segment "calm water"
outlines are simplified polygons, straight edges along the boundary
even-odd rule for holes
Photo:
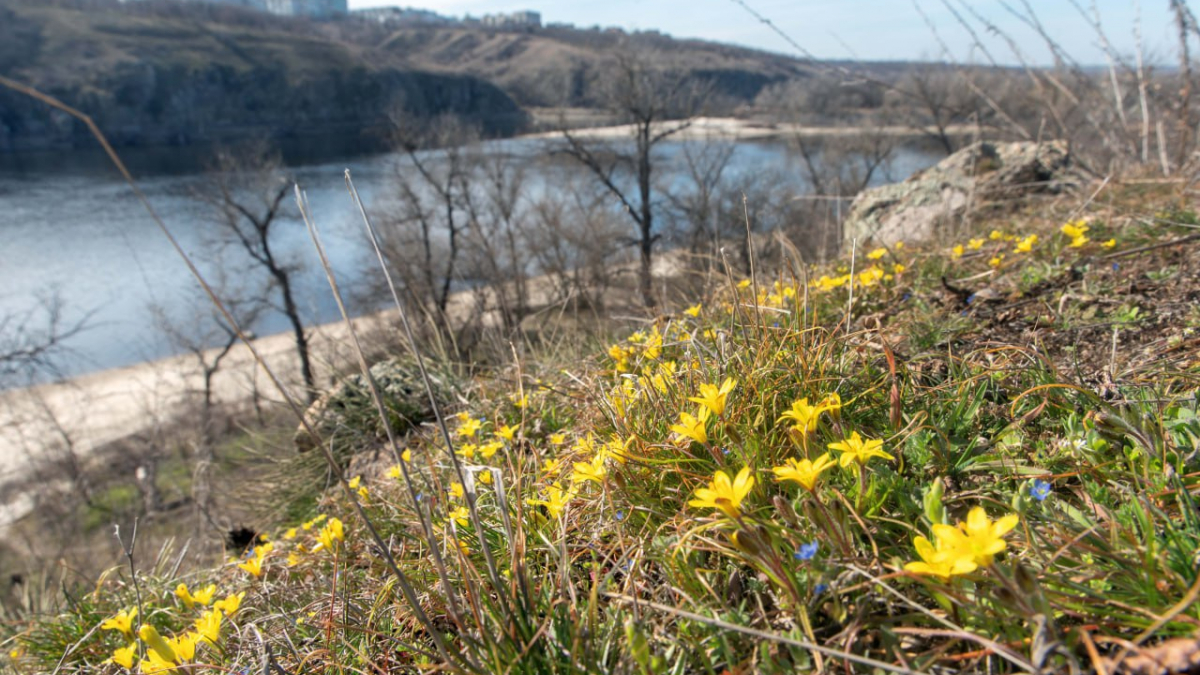
[[[78,153],[0,158],[0,317],[28,317],[33,328],[46,323],[38,307],[53,295],[62,299],[64,324],[87,318],[87,330],[70,341],[72,352],[59,363],[62,375],[75,375],[167,356],[176,350],[155,326],[151,305],[162,307],[179,322],[197,313],[199,287],[133,194],[99,155]],[[340,281],[352,291],[373,273],[361,234],[362,225],[346,192],[342,171],[349,168],[369,209],[385,209],[399,157],[385,154],[342,161],[292,166],[291,173],[306,192]],[[184,247],[200,262],[212,249],[213,209],[194,195],[205,179],[197,172],[198,161],[185,150],[167,149],[126,154],[149,200]],[[301,221],[295,216],[278,224],[278,251],[306,267],[300,278],[298,297],[308,322],[336,321],[337,312]],[[780,144],[742,143],[736,146],[727,175],[776,170],[799,181],[799,162]],[[938,157],[915,150],[900,151],[886,179],[900,179],[935,162]],[[542,141],[520,140],[491,142],[488,151],[532,158],[543,150]],[[272,314],[253,328],[260,336],[287,329],[282,317]],[[258,288],[257,278],[243,271],[227,274],[231,287]],[[664,148],[665,172],[677,169],[680,143]],[[535,192],[549,184],[545,173],[562,169],[533,169],[531,184]],[[207,275],[216,276],[214,263],[200,263]]]

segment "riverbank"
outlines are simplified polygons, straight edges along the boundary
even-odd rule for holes
[[[96,459],[101,450],[127,438],[171,426],[198,404],[204,385],[201,365],[196,354],[183,354],[128,366],[100,371],[52,383],[0,392],[0,525],[0,531],[29,512],[29,478],[48,462],[65,461],[86,465]],[[240,343],[231,348],[211,382],[213,402],[220,407],[248,407],[257,398],[260,405],[280,407],[286,403],[248,347]],[[337,375],[355,367],[356,360],[349,327],[343,320],[308,327],[318,388],[327,389],[336,381]],[[293,400],[303,401],[300,374],[291,332],[253,338],[253,346],[273,373],[288,387]],[[454,326],[473,319],[488,328],[500,325],[494,299],[485,288],[456,293],[448,300],[447,315]],[[390,309],[352,319],[353,330],[370,346],[398,343],[401,326],[397,310]],[[543,275],[527,281],[528,304],[548,312],[558,312],[554,279]],[[657,277],[675,276],[683,267],[683,251],[657,254],[654,271]],[[604,298],[606,305],[622,313],[634,295],[631,288],[613,287]],[[633,280],[634,265],[625,262],[614,266],[614,276]],[[219,349],[205,350],[204,361],[211,363]]]
[[[656,134],[678,128],[671,136],[674,140],[713,140],[746,141],[792,138],[799,136],[810,138],[851,136],[868,132],[897,137],[920,137],[934,134],[937,130],[906,125],[888,125],[871,127],[857,126],[825,126],[769,121],[759,118],[723,117],[698,117],[685,121],[666,121],[654,123],[653,128]],[[635,124],[618,125],[586,126],[569,130],[571,135],[581,139],[594,140],[611,140],[631,137],[635,130]],[[960,124],[947,127],[946,134],[952,136],[966,136],[975,132],[976,128],[970,125]],[[563,137],[563,131],[554,130],[524,135],[519,138],[555,139]]]

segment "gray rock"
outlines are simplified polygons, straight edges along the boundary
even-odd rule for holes
[[[1004,199],[1015,199],[1038,193],[1056,193],[1079,184],[1083,177],[1073,168],[1065,142],[1056,141],[1044,143],[1023,142],[1003,143],[979,142],[952,154],[934,166],[900,183],[865,190],[854,199],[844,226],[845,238],[872,239],[876,244],[929,240],[941,235],[946,225],[956,223],[973,205]]]
[[[362,374],[354,374],[343,379],[311,405],[305,415],[309,425],[320,435],[320,440],[314,439],[302,423],[296,431],[293,441],[298,451],[305,452],[315,448],[317,442],[332,443],[339,454],[355,451],[387,437],[368,386]],[[369,369],[383,397],[393,431],[398,437],[418,425],[435,417],[419,370],[414,362],[390,359],[376,364]],[[430,372],[434,393],[440,406],[448,405],[453,399],[453,387],[446,376]]]

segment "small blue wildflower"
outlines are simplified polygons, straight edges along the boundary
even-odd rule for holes
[[[819,583],[814,586],[813,591],[813,595],[819,595],[828,592],[829,588],[828,584],[823,583]]]
[[[975,300],[977,296],[977,294],[972,294],[966,298],[966,303],[968,304],[972,304]]]
[[[728,456],[730,453],[730,448],[723,448],[719,450],[721,451],[721,452],[724,456]]]
[[[780,323],[777,321],[773,323],[773,328],[778,328],[780,327]]]
[[[415,498],[417,502],[421,502],[424,498],[424,494],[422,493],[418,493]]]
[[[1119,271],[1120,267],[1119,263],[1113,261],[1112,266],[1112,270],[1115,271]]]
[[[618,510],[615,515],[615,520],[620,521],[624,520],[625,514],[623,510]]]
[[[1030,495],[1038,501],[1043,501],[1051,494],[1052,486],[1049,482],[1043,481],[1039,479],[1035,479],[1030,489]]]
[[[912,297],[912,293],[910,292],[906,292],[902,295],[901,300],[902,302],[908,300]]]
[[[817,553],[819,546],[818,542],[815,539],[814,541],[801,545],[794,554],[794,558],[798,561],[804,561],[811,560]]]

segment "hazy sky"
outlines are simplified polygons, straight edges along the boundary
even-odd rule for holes
[[[770,20],[806,50],[821,58],[902,59],[939,59],[943,51],[916,7],[924,11],[959,61],[982,56],[968,48],[972,40],[941,0],[745,0],[748,6]],[[617,26],[630,30],[656,29],[678,37],[697,37],[789,53],[797,51],[733,0],[426,0],[411,5],[458,17],[527,9],[541,12],[544,22],[567,22],[582,26]],[[1108,40],[1119,51],[1132,57],[1136,43],[1134,32],[1140,3],[1143,44],[1152,61],[1170,61],[1175,55],[1167,0],[1076,0],[1089,14],[1093,5],[1098,8]],[[1069,0],[1029,0],[1046,30],[1078,61],[1096,64],[1105,63],[1096,33]],[[968,6],[1017,40],[1022,51],[1034,62],[1049,63],[1049,53],[1034,33],[1004,9],[1006,2],[995,0],[945,0],[957,7]],[[1018,61],[1004,41],[990,37],[986,43],[994,58],[1009,63]],[[349,0],[351,8],[408,4],[389,0]],[[1010,0],[1009,6],[1021,7],[1021,0]],[[976,23],[978,35],[989,32]]]

